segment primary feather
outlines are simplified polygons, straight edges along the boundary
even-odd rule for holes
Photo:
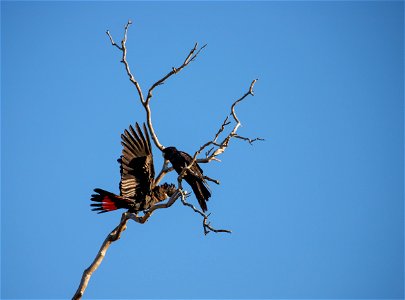
[[[154,177],[155,175],[150,139],[146,126],[143,123],[143,133],[138,123],[136,123],[134,128],[130,125],[128,130],[125,130],[121,137],[121,143],[123,147],[121,157],[117,160],[120,164],[120,170],[121,178],[119,186],[120,192],[119,196],[105,190],[96,188],[91,200],[96,203],[91,204],[94,210],[102,213],[122,208],[127,209],[132,212],[136,212],[150,208],[154,204],[164,200],[168,197],[172,196],[176,190],[175,185],[165,183],[162,185],[156,186]]]

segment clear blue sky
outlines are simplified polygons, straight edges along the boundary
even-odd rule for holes
[[[120,212],[98,215],[90,211],[89,200],[93,188],[98,187],[118,192],[119,175],[120,133],[131,123],[144,121],[145,116],[121,63],[119,51],[111,46],[104,30],[108,29],[119,42],[127,19],[134,20],[128,36],[128,61],[144,90],[182,61],[195,42],[208,45],[195,62],[156,91],[152,106],[156,130],[162,143],[192,152],[213,136],[229,109],[230,104],[244,93],[253,79],[259,77],[254,96],[237,107],[242,124],[240,134],[251,137],[261,136],[267,141],[253,145],[234,140],[220,163],[204,165],[205,174],[221,180],[221,186],[212,186],[213,196],[209,203],[212,225],[234,230],[232,234],[203,234],[201,219],[188,208],[178,203],[170,209],[157,212],[145,226],[131,222],[120,240],[111,246],[103,263],[91,279],[84,298],[404,298],[404,103],[404,2],[150,2],[7,2],[1,1],[1,298],[70,298],[74,294],[83,271],[91,262],[105,237],[119,222]],[[161,154],[154,148],[157,169],[161,166]]]

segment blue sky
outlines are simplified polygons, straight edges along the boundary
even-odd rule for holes
[[[191,153],[214,135],[233,102],[245,92],[253,79],[259,77],[254,96],[239,105],[238,114],[242,122],[241,135],[267,139],[252,146],[241,141],[234,141],[218,163],[203,165],[206,174],[221,181],[221,186],[212,186],[213,196],[208,204],[213,225],[233,230],[232,234],[203,234],[200,217],[179,203],[166,210],[158,211],[145,226],[131,222],[120,240],[111,246],[101,266],[91,279],[84,298],[404,298],[404,280],[404,117],[403,2],[76,2],[1,2],[1,298],[70,298],[74,294],[83,271],[91,262],[105,237],[119,223],[120,213],[96,215],[89,209],[91,190],[98,187],[118,193],[119,173],[120,133],[132,123],[145,121],[144,112],[120,62],[120,52],[111,46],[104,30],[109,29],[116,41],[120,41],[127,19],[134,21],[128,36],[128,62],[144,90],[181,62],[195,42],[208,45],[195,62],[155,91],[152,107],[155,128],[162,143]],[[156,169],[162,165],[161,154],[154,148]]]

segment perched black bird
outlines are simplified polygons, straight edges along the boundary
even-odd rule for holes
[[[93,194],[91,200],[97,203],[91,204],[93,210],[102,213],[111,211],[122,208],[127,209],[131,212],[136,212],[148,209],[154,204],[171,196],[175,193],[176,189],[175,185],[165,183],[159,186],[155,186],[155,174],[149,136],[145,124],[143,124],[144,135],[137,122],[136,124],[136,133],[132,126],[121,135],[123,148],[121,157],[117,160],[120,164],[121,177],[120,186],[120,196],[115,194],[98,188],[94,189],[97,194]]]
[[[191,172],[186,171],[184,179],[191,187],[198,201],[201,208],[204,212],[207,210],[207,206],[206,201],[212,196],[205,181],[203,177],[203,171],[196,162],[191,167]],[[163,150],[163,155],[166,160],[169,160],[176,172],[179,174],[182,172],[183,168],[189,165],[192,161],[192,157],[188,154],[182,151],[177,150],[175,147],[168,147]]]

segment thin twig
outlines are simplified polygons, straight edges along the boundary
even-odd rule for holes
[[[258,137],[258,138],[251,139],[246,137],[244,137],[237,135],[235,135],[232,137],[247,141],[249,144],[254,145],[252,144],[256,141],[265,141],[265,139],[261,138]]]
[[[106,32],[107,36],[108,35],[112,45],[116,47],[120,50],[122,51],[123,50],[119,45],[115,43],[108,29]]]
[[[205,175],[202,177],[206,180],[213,182],[218,185],[220,184],[220,181],[209,177]]]
[[[153,95],[152,94],[153,90],[158,86],[164,84],[167,79],[173,75],[178,73],[192,61],[195,59],[202,49],[203,49],[207,46],[206,44],[197,50],[198,44],[199,43],[195,43],[194,47],[192,48],[181,66],[177,67],[178,68],[173,67],[171,71],[164,76],[164,77],[160,79],[151,86],[148,92],[147,98],[146,100],[146,104],[150,104],[149,103]]]
[[[209,232],[222,233],[232,233],[232,231],[231,230],[223,229],[216,229],[210,225],[210,222],[208,222],[208,217],[209,219],[210,214],[206,214],[197,208],[193,205],[187,202],[186,199],[189,195],[182,191],[181,193],[181,197],[180,197],[182,204],[189,207],[195,212],[203,217],[203,225],[204,233],[206,236]]]
[[[223,229],[216,229],[212,227],[208,221],[209,214],[205,218],[204,216],[203,223],[204,233],[206,236],[209,232],[220,233],[232,233],[232,231],[231,230]]]

